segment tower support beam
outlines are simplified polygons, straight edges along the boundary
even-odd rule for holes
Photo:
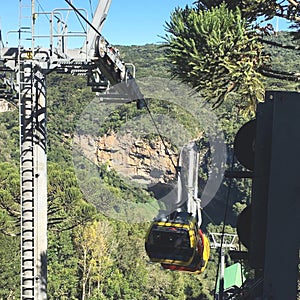
[[[43,300],[47,298],[46,294],[47,274],[47,166],[46,143],[46,99],[45,78],[42,72],[34,65],[32,61],[21,61],[19,73],[20,79],[20,161],[21,183],[21,290],[21,299],[30,299]]]

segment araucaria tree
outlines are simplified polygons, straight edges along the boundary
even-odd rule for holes
[[[294,74],[279,70],[272,70],[270,62],[270,57],[264,53],[264,43],[280,47],[288,47],[263,38],[275,31],[272,26],[266,22],[276,17],[284,18],[293,22],[293,29],[300,30],[300,2],[296,0],[283,1],[269,0],[259,0],[255,1],[245,0],[221,1],[207,0],[205,1],[196,1],[193,7],[177,8],[171,15],[170,21],[166,23],[165,50],[166,58],[171,64],[171,72],[173,76],[190,85],[215,107],[221,104],[229,94],[238,93],[239,97],[238,106],[243,109],[250,110],[254,109],[257,101],[262,101],[264,96],[263,76],[277,78],[292,81],[300,80],[299,74]],[[294,38],[300,38],[298,33],[293,31]],[[290,45],[289,48],[297,50],[297,46]]]

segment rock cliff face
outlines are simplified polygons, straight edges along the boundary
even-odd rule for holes
[[[161,140],[157,136],[151,140],[140,138],[136,138],[129,132],[126,133],[121,135],[113,133],[107,134],[95,140],[93,138],[86,136],[81,136],[78,140],[86,156],[94,161],[102,164],[105,163],[111,168],[115,169],[121,174],[134,180],[139,183],[146,184],[167,183],[172,181],[175,179],[176,173],[172,160],[176,166],[178,155],[171,151],[171,145],[167,144],[168,149],[168,154]]]
[[[146,184],[151,184],[161,182],[165,183],[174,180],[176,172],[171,160],[171,158],[176,165],[177,155],[169,150],[170,156],[166,153],[166,149],[160,139],[156,138],[150,141],[142,138],[137,139],[132,136],[130,132],[124,135],[109,134],[102,137],[97,141],[97,150],[96,155],[99,163],[106,163],[111,167],[115,169],[123,175],[130,177],[136,181]]]

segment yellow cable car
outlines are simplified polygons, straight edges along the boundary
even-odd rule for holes
[[[196,224],[196,219],[189,213],[184,211],[176,212],[165,218],[165,220],[162,219],[154,221],[149,228],[146,238],[145,246],[147,254],[152,262],[157,262],[164,264],[182,266],[190,266],[197,255],[199,240],[199,236]]]
[[[177,199],[174,199],[174,205],[177,205],[178,210],[164,217],[160,217],[151,224],[146,236],[145,246],[147,254],[152,262],[158,262],[165,269],[184,271],[198,274],[203,272],[206,267],[210,253],[209,239],[199,230],[201,223],[201,199],[198,198],[198,182],[199,150],[195,142],[193,141],[183,147],[180,153],[178,164],[179,168],[178,177],[178,182]]]

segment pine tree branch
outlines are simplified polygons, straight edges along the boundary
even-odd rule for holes
[[[289,21],[300,21],[300,17],[294,16],[289,16],[288,14],[284,14],[283,12],[281,13],[276,13],[275,16],[285,19]]]
[[[300,2],[299,2],[296,0],[287,0],[291,6],[293,6],[299,14],[300,8]],[[299,22],[300,21],[300,17],[299,17],[295,15],[293,16],[288,16],[287,19],[291,21],[295,21]]]
[[[276,70],[274,70],[268,67],[262,67],[258,70],[259,72],[259,73],[266,77],[270,78],[274,78],[284,80],[296,82],[300,81],[300,73],[293,73]]]
[[[290,4],[296,8],[300,8],[300,3],[298,1],[294,0],[287,0]]]
[[[52,231],[59,232],[68,231],[74,229],[76,227],[81,226],[79,225],[83,225],[87,222],[92,220],[90,219],[86,219],[84,220],[75,222],[75,223],[69,226],[61,228],[54,228],[56,227],[51,228]],[[56,225],[61,223],[58,222],[56,223],[49,223],[49,225]]]
[[[6,231],[6,230],[1,228],[0,231],[1,233],[7,236],[14,237],[18,236],[19,235],[11,232]]]
[[[279,47],[285,49],[296,50],[300,50],[300,45],[288,45],[279,43],[272,41],[266,40],[261,38],[257,39],[262,43],[267,44],[273,46]]]

